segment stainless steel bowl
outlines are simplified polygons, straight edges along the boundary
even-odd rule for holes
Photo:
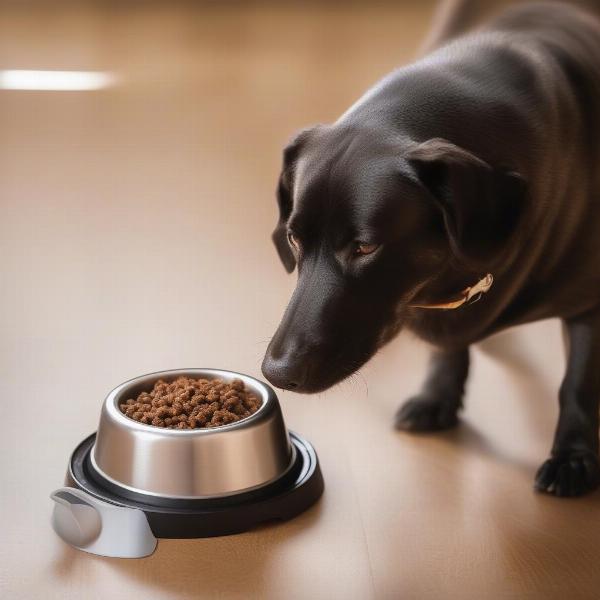
[[[289,439],[277,397],[269,386],[251,377],[229,371],[210,369],[183,369],[158,372],[136,378],[122,384],[109,393],[103,404],[96,441],[91,454],[92,467],[103,477],[115,485],[140,494],[170,498],[195,499],[227,496],[252,490],[274,481],[286,473],[294,462],[295,450]],[[231,380],[241,378],[248,389],[262,399],[262,405],[256,413],[236,423],[210,429],[181,430],[160,428],[134,421],[120,411],[119,403],[144,391],[150,391],[157,380],[171,381],[181,375],[196,378]]]

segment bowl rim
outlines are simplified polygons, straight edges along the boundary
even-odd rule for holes
[[[229,370],[213,368],[178,368],[147,373],[130,379],[120,384],[109,392],[104,401],[104,406],[109,416],[129,428],[143,432],[171,436],[185,436],[212,435],[249,426],[254,422],[260,420],[270,407],[277,402],[277,397],[273,389],[267,384],[249,375]],[[118,404],[126,390],[147,380],[150,385],[162,378],[169,378],[174,379],[180,376],[203,378],[207,375],[214,379],[220,378],[225,380],[240,379],[255,393],[259,393],[262,403],[258,410],[250,415],[233,423],[210,428],[180,429],[169,429],[165,427],[160,427],[134,420],[121,411]]]

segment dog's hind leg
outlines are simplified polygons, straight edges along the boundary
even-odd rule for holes
[[[435,350],[431,356],[427,376],[420,393],[406,401],[400,408],[396,414],[395,421],[395,427],[400,430],[425,432],[448,429],[458,424],[458,412],[461,408],[465,384],[469,369],[469,351],[467,347],[459,350]]]
[[[600,310],[596,310],[582,316],[564,321],[567,346],[567,369],[559,392],[559,418],[550,458],[541,467],[536,475],[535,486],[537,490],[552,493],[558,496],[578,496],[599,486],[600,482],[600,468],[598,456],[599,442],[598,436],[600,393]]]

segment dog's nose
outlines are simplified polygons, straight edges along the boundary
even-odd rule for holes
[[[308,371],[308,366],[306,361],[302,360],[297,357],[292,360],[286,357],[275,359],[270,355],[266,355],[263,361],[262,368],[262,373],[270,383],[279,388],[289,390],[294,390],[301,389],[306,382]]]

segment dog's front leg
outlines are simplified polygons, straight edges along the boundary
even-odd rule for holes
[[[433,431],[447,429],[456,425],[458,421],[458,412],[461,408],[465,384],[469,369],[469,352],[468,348],[449,350],[435,350],[431,356],[427,377],[420,393],[406,401],[397,412],[395,420],[396,428],[409,431]]]
[[[564,328],[567,345],[567,367],[559,395],[559,418],[550,458],[541,467],[536,475],[535,486],[537,490],[548,492],[560,496],[577,496],[596,488],[600,482],[600,470],[598,456],[599,442],[598,438],[600,391],[600,309],[584,316],[565,321]]]

